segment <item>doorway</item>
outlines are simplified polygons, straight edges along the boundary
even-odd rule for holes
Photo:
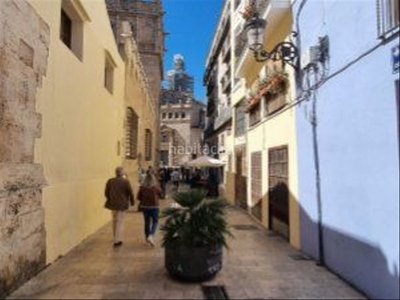
[[[287,239],[289,239],[289,192],[288,185],[289,181],[288,170],[288,146],[282,146],[280,147],[269,149],[269,158],[268,162],[269,176],[269,188],[268,192],[269,204],[269,228],[282,235]]]
[[[236,149],[236,159],[235,163],[236,167],[235,182],[235,202],[236,206],[240,207],[247,210],[247,177],[245,176],[246,160],[245,147],[241,147]]]

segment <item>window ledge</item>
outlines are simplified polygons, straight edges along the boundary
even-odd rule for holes
[[[384,41],[388,41],[395,37],[395,36],[399,34],[400,30],[400,26],[397,26],[381,34],[378,38]]]

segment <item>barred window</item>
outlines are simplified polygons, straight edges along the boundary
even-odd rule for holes
[[[386,39],[399,32],[399,4],[398,0],[377,0],[377,7],[378,29],[378,37],[381,38]]]
[[[151,130],[147,129],[146,128],[145,135],[145,159],[146,161],[150,161],[152,158],[152,135]]]
[[[138,139],[138,117],[137,115],[132,108],[128,107],[127,110],[127,116],[126,137],[126,158],[132,159],[136,159],[137,157]]]

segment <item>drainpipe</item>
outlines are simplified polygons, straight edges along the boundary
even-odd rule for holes
[[[324,266],[325,264],[324,241],[322,219],[322,205],[321,186],[320,167],[319,150],[317,125],[318,127],[317,112],[317,102],[316,91],[313,92],[312,107],[312,112],[311,121],[313,140],[314,165],[315,169],[316,196],[317,200],[318,218],[318,257],[317,266]]]

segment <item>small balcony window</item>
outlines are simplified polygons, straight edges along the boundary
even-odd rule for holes
[[[71,49],[72,26],[72,22],[70,18],[62,8],[61,15],[60,35],[60,38],[67,47]]]
[[[60,15],[60,40],[66,45],[79,60],[83,61],[84,37],[84,22],[90,22],[90,19],[82,4],[81,5],[80,0],[72,1],[66,0],[62,0],[61,10]]]
[[[104,86],[111,94],[113,93],[114,81],[114,72],[115,64],[111,57],[111,56],[107,51],[106,53],[105,63],[104,70]]]

